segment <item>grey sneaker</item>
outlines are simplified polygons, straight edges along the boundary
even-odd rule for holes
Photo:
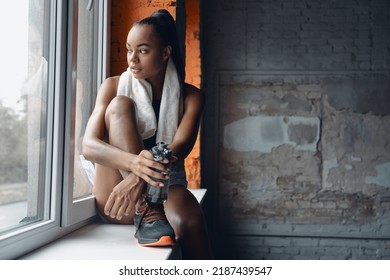
[[[138,243],[143,246],[157,246],[155,247],[170,246],[175,243],[175,234],[173,229],[169,223],[165,215],[164,209],[162,204],[150,203],[146,201],[143,201],[135,213],[134,220],[134,224],[136,227],[136,232],[134,236],[138,239]]]

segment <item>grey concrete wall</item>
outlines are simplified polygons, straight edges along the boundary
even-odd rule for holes
[[[322,1],[316,0],[272,1],[268,0],[252,1],[219,0],[202,2],[202,39],[203,89],[208,97],[202,128],[202,184],[208,186],[210,195],[210,225],[219,258],[239,258],[324,259],[328,258],[379,259],[390,258],[390,0],[374,0]]]

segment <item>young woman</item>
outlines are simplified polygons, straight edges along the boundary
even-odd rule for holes
[[[109,78],[101,85],[93,112],[88,122],[83,142],[83,155],[95,163],[96,171],[94,190],[97,206],[102,216],[109,222],[127,224],[135,223],[137,230],[136,236],[140,244],[146,246],[162,246],[171,245],[173,237],[180,243],[184,258],[207,259],[211,257],[209,245],[202,211],[196,199],[186,187],[184,160],[191,150],[195,142],[204,105],[204,96],[200,90],[191,85],[184,83],[184,67],[179,53],[175,23],[173,17],[165,10],[159,10],[147,18],[135,23],[128,34],[126,43],[128,68],[122,75]],[[157,187],[162,187],[161,179],[165,180],[169,178],[168,198],[164,204],[153,204],[145,200],[145,184]],[[168,159],[158,162],[154,161],[150,150],[159,141],[165,141],[172,152],[172,168],[167,167]]]

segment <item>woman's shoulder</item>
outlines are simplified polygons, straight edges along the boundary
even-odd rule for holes
[[[110,88],[113,88],[117,89],[119,82],[119,80],[120,76],[112,76],[107,78],[103,81],[102,86]]]
[[[184,93],[187,94],[201,94],[201,90],[193,85],[192,84],[184,83]]]
[[[117,95],[117,91],[119,80],[119,76],[111,76],[113,77],[106,78],[102,83],[99,89],[97,97],[97,103],[106,104],[107,104]]]
[[[184,84],[184,99],[186,104],[191,103],[196,103],[202,106],[203,107],[205,101],[205,97],[203,91],[191,84],[185,83]]]
[[[102,83],[99,89],[99,94],[103,94],[105,95],[110,94],[108,95],[116,94],[119,82],[119,77],[121,76],[113,76],[105,79]]]
[[[184,97],[191,96],[192,98],[192,96],[196,98],[204,98],[204,96],[203,91],[198,88],[192,84],[184,83]]]

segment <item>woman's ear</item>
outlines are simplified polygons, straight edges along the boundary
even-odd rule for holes
[[[171,55],[172,51],[172,47],[169,45],[165,47],[164,46],[163,57],[165,61],[168,60]]]

